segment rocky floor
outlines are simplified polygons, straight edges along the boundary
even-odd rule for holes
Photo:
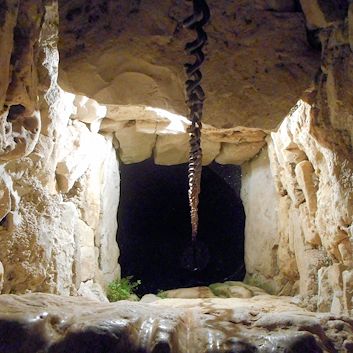
[[[77,297],[67,297],[36,293],[21,296],[11,295],[0,295],[0,353],[60,352],[81,353],[169,353],[219,353],[320,353],[353,352],[353,319],[326,314],[309,312],[295,305],[291,297],[276,297],[265,294],[259,294],[250,298],[231,298],[169,299],[157,300],[150,303],[121,301],[116,303],[101,303]]]

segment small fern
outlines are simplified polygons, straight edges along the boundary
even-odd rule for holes
[[[129,297],[133,295],[135,290],[136,290],[141,283],[141,281],[140,280],[134,281],[132,281],[133,276],[130,276],[119,279],[117,279],[111,282],[108,286],[107,293],[107,297],[110,302],[116,302],[116,301],[129,299]]]

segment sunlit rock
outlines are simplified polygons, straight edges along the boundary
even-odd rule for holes
[[[308,161],[303,161],[298,163],[295,168],[295,172],[299,187],[300,187],[304,194],[306,204],[311,215],[314,215],[317,209],[316,186],[317,180],[315,179],[315,175],[314,170],[312,164]]]
[[[173,135],[161,135],[157,137],[156,144],[154,150],[154,155],[155,163],[161,165],[172,165],[184,163],[187,163],[189,159],[189,152],[190,148],[189,141],[189,134],[175,134]],[[221,148],[221,144],[216,142],[211,141],[206,138],[202,138],[201,142],[201,146],[203,155],[202,164],[207,165],[211,163],[219,153]]]
[[[276,192],[267,154],[267,149],[264,149],[257,158],[251,162],[245,163],[242,167],[242,185],[241,196],[245,210],[246,217],[245,232],[245,261],[248,274],[261,273],[269,279],[274,277],[278,272],[276,260],[279,237],[278,230],[278,196]],[[261,200],[269,200],[265,203]],[[262,187],[265,183],[266,187]],[[261,252],[258,251],[261,247]]]
[[[41,122],[39,112],[28,115],[23,105],[14,105],[7,111],[0,116],[0,160],[6,161],[20,158],[26,156],[32,152],[38,140],[41,127]]]
[[[353,186],[353,159],[345,140],[339,138],[339,133],[334,137],[328,127],[315,124],[318,112],[307,103],[300,101],[285,119],[276,133],[272,133],[269,145],[269,153],[271,169],[279,199],[272,207],[278,207],[278,216],[273,219],[277,222],[279,239],[278,246],[265,262],[269,265],[257,268],[260,274],[266,277],[266,268],[272,264],[277,265],[275,280],[279,288],[289,281],[294,289],[297,279],[299,285],[298,289],[301,294],[308,296],[318,295],[318,303],[320,310],[333,310],[337,313],[348,312],[341,303],[346,294],[343,289],[341,275],[337,271],[331,272],[329,278],[325,275],[325,268],[331,269],[330,265],[336,262],[341,271],[345,268],[352,270],[352,245],[349,239],[349,228],[352,223],[353,211],[351,202]],[[249,233],[250,227],[246,236],[249,242],[253,237],[253,260],[255,255],[263,252],[262,239],[266,232],[260,229]],[[264,195],[265,202],[274,202],[275,198]],[[250,168],[255,168],[258,162],[255,160],[250,163]],[[265,179],[258,185],[268,189]],[[243,194],[247,195],[247,183],[243,187]],[[335,290],[330,286],[338,282]],[[295,154],[288,155],[288,151],[295,151]],[[247,257],[249,265],[254,261]],[[250,273],[255,270],[250,267]]]
[[[132,163],[140,162],[151,157],[155,143],[156,135],[144,133],[136,131],[136,122],[133,121],[132,123],[121,124],[121,128],[115,132],[115,136],[119,143],[119,154],[122,162],[127,164]]]
[[[3,220],[10,211],[11,209],[11,198],[10,191],[6,184],[4,180],[0,179],[0,222]]]
[[[99,302],[103,302],[107,303],[109,301],[108,300],[102,288],[98,283],[94,283],[93,280],[89,280],[81,283],[79,288],[77,292],[78,295],[90,300],[98,301]]]
[[[95,248],[94,239],[94,233],[93,229],[88,226],[85,222],[79,219],[76,223],[75,228],[75,242],[77,246],[77,254],[76,275],[79,279],[79,282],[84,282],[90,279],[94,279],[97,261]]]
[[[261,149],[265,144],[264,140],[261,142],[247,143],[233,144],[227,143],[223,143],[219,154],[215,159],[217,163],[224,164],[241,164],[246,161],[254,157]]]
[[[76,95],[73,103],[76,108],[76,111],[73,117],[74,118],[86,123],[91,123],[98,119],[102,119],[106,116],[107,108],[98,104],[97,102],[84,96]]]

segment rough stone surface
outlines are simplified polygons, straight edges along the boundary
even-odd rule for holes
[[[309,28],[321,28],[328,27],[342,20],[346,17],[348,5],[348,0],[300,0],[301,5],[305,15],[307,23]]]
[[[188,149],[185,119],[176,123],[168,117],[158,118],[143,107],[186,115],[183,65],[187,59],[183,51],[184,43],[192,37],[189,32],[182,29],[181,22],[191,10],[186,4],[171,0],[162,5],[153,1],[133,4],[120,4],[110,1],[100,4],[94,1],[87,4],[81,1],[59,1],[60,19],[60,83],[64,89],[91,98],[77,98],[78,119],[87,123],[92,111],[102,104],[107,106],[106,117],[100,122],[102,131],[114,133],[119,143],[119,156],[124,163],[137,163],[153,156],[157,164],[168,165],[188,162]],[[205,105],[204,120],[210,127],[223,128],[236,127],[241,141],[225,141],[215,140],[213,144],[207,139],[207,131],[204,131],[204,166],[215,160],[219,163],[241,164],[255,156],[265,144],[264,139],[252,140],[254,127],[263,134],[276,127],[308,85],[318,66],[318,56],[306,42],[305,26],[302,14],[298,12],[294,0],[262,0],[253,2],[237,0],[232,5],[214,1],[210,3],[213,19],[207,30],[209,34],[208,59],[205,64],[204,86],[207,93]]]
[[[3,287],[4,275],[4,269],[2,264],[0,261],[0,295]]]
[[[107,105],[107,118],[103,119],[100,130],[105,133],[114,133],[117,143],[119,155],[123,163],[128,164],[140,162],[149,158],[153,155],[156,164],[165,165],[172,165],[186,163],[189,157],[189,138],[188,129],[190,122],[184,117],[164,110],[140,106],[117,106]],[[265,144],[266,133],[260,129],[244,128],[237,128],[219,129],[204,123],[202,133],[201,145],[203,152],[203,165],[208,165],[214,160],[222,164],[241,164],[255,156]]]
[[[100,302],[108,302],[108,300],[103,289],[102,288],[98,283],[94,283],[93,280],[89,280],[85,282],[81,282],[80,286],[78,290],[78,295],[84,297],[88,299],[93,300]]]
[[[115,148],[123,161],[129,163],[153,156],[158,163],[169,164],[187,161],[187,127],[183,65],[188,59],[182,49],[193,34],[182,29],[181,22],[191,11],[190,3],[173,0],[164,2],[148,1],[60,1],[60,74],[62,85],[73,93],[66,93],[57,86],[58,64],[57,38],[58,22],[56,1],[4,1],[0,15],[0,258],[4,270],[2,288],[3,293],[35,291],[90,296],[102,299],[105,285],[119,274],[116,215],[119,195],[119,171]],[[301,0],[304,15],[299,10],[298,2],[287,0],[238,0],[232,2],[209,0],[214,18],[207,28],[209,42],[204,70],[204,86],[207,93],[203,143],[206,164],[214,159],[224,163],[241,163],[256,156],[267,140],[268,148],[244,168],[243,198],[247,210],[246,247],[248,283],[259,285],[276,294],[298,294],[296,301],[310,309],[352,315],[353,230],[352,91],[353,7],[343,0]],[[236,293],[249,296],[249,288],[242,287]],[[282,122],[299,97],[303,97]],[[313,86],[308,87],[316,71]],[[346,343],[347,352],[353,343]]]
[[[0,26],[0,47],[2,55],[0,61],[0,152],[0,161],[16,159],[27,155],[32,152],[38,140],[41,126],[39,107],[37,98],[38,94],[38,78],[37,71],[39,48],[38,43],[42,20],[44,16],[44,1],[6,1],[2,6]]]
[[[260,155],[250,162],[246,163],[242,166],[242,183],[241,196],[246,214],[245,231],[245,260],[247,272],[249,274],[261,273],[269,287],[274,285],[272,280],[278,272],[277,256],[277,252],[279,240],[278,227],[278,200],[279,198],[275,189],[274,182],[269,163],[267,148],[262,151]],[[280,291],[276,286],[270,290],[274,292]]]
[[[152,1],[118,3],[112,0],[105,2],[103,6],[99,1],[74,1],[60,0],[60,38],[59,49],[61,58],[60,83],[65,90],[90,97],[102,104],[143,105],[159,108],[185,115],[184,80],[183,64],[189,60],[183,49],[186,42],[192,38],[191,32],[181,28],[181,22],[193,11],[188,3],[172,0],[162,2]],[[293,9],[293,1],[252,1],[238,0],[231,3],[212,0],[208,2],[212,12],[212,21],[207,27],[209,42],[207,49],[208,57],[204,67],[204,87],[208,97],[205,103],[204,122],[219,128],[242,126],[269,129],[276,127],[308,86],[318,67],[318,55],[307,45],[304,18],[301,12],[273,12]]]
[[[102,118],[101,109],[89,101],[79,109],[73,104],[82,103],[82,97],[75,99],[74,95],[63,92],[57,85],[58,54],[56,49],[57,33],[57,19],[55,15],[55,2],[48,4],[39,42],[39,30],[43,18],[44,8],[41,2],[21,1],[17,12],[10,6],[6,19],[15,26],[14,37],[7,37],[0,29],[1,44],[13,45],[11,62],[15,65],[6,95],[1,97],[7,105],[16,104],[16,108],[5,109],[0,121],[1,128],[0,147],[0,236],[1,286],[3,293],[38,291],[70,295],[76,295],[79,288],[82,296],[88,292],[84,290],[87,280],[94,287],[100,283],[103,287],[114,277],[119,275],[117,244],[115,240],[117,225],[115,220],[119,196],[119,177],[117,156],[111,140],[90,130],[85,124],[73,118],[82,117],[84,107],[90,115],[89,122]],[[8,70],[8,66],[1,66],[1,74]],[[6,81],[1,81],[1,89]]]
[[[254,267],[254,257],[246,257],[247,261],[248,275],[258,273],[263,276],[268,276],[266,269],[276,264],[274,268],[278,285],[286,283],[295,290],[299,279],[298,290],[301,295],[314,298],[317,296],[319,310],[332,310],[337,313],[352,314],[351,288],[343,285],[342,272],[347,271],[345,275],[347,279],[353,267],[352,260],[352,244],[349,230],[353,221],[353,156],[349,146],[345,145],[345,140],[339,137],[340,132],[334,132],[324,125],[316,124],[321,116],[316,108],[300,100],[281,125],[277,133],[272,133],[269,143],[269,157],[277,195],[264,194],[262,203],[274,203],[273,209],[278,209],[278,213],[272,210],[270,214],[277,225],[278,230],[273,229],[272,237],[279,238],[277,251],[260,267]],[[266,218],[260,222],[257,231],[250,228],[254,223],[248,218],[246,241],[252,241],[252,254],[258,254],[264,250],[263,241],[274,239],[266,233]],[[256,189],[250,189],[245,182],[242,195],[245,199],[245,206],[256,194]],[[260,175],[258,188],[267,188],[266,168]],[[250,163],[250,168],[256,168],[259,162],[255,160]],[[257,212],[255,207],[252,203],[251,210]]]
[[[352,4],[350,4],[347,18],[348,1],[311,1],[301,0],[309,29],[316,29],[322,47],[322,64],[313,84],[307,91],[303,101],[299,101],[280,126],[277,132],[273,132],[268,140],[268,152],[273,180],[279,202],[274,204],[279,213],[274,215],[278,230],[273,236],[279,236],[278,248],[273,257],[268,257],[267,264],[257,270],[252,267],[254,259],[247,257],[248,267],[247,280],[258,285],[275,288],[273,281],[278,289],[277,293],[283,293],[283,288],[301,294],[301,304],[313,310],[328,311],[353,315],[352,288],[350,283],[353,264],[352,234],[353,210],[353,187],[352,118],[352,37]],[[256,244],[261,244],[266,228],[263,232],[247,232],[246,239],[254,239],[252,252],[259,253],[264,249]],[[275,265],[275,277],[271,278],[266,277],[264,269]],[[275,198],[267,196],[263,202],[270,204]],[[249,166],[256,165],[257,161],[252,161]],[[246,200],[253,195],[251,190]],[[262,188],[269,187],[261,182]],[[246,224],[251,224],[249,217]],[[246,182],[243,190],[247,190]]]
[[[261,295],[245,299],[167,299],[155,301],[149,304],[128,302],[109,303],[105,304],[80,298],[68,298],[42,294],[33,294],[21,296],[1,295],[0,300],[0,348],[2,353],[36,352],[57,352],[98,353],[105,352],[128,353],[143,352],[199,353],[214,352],[257,352],[261,353],[274,352],[312,353],[317,352],[328,353],[332,352],[343,353],[352,352],[353,336],[353,323],[351,319],[330,314],[316,314],[308,312],[291,303],[291,298],[287,297],[278,298],[267,295]]]

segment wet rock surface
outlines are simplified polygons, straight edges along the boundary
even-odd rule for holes
[[[245,299],[221,299],[217,298],[199,299],[163,299],[149,304],[128,302],[124,301],[120,302],[103,304],[76,297],[65,297],[39,293],[20,296],[4,295],[0,296],[0,351],[4,353],[61,352],[85,352],[94,353],[113,352],[120,353],[155,352],[205,353],[215,352],[268,353],[272,352],[311,353],[353,352],[353,320],[345,317],[336,317],[330,314],[319,314],[308,312],[291,303],[292,298],[261,295]]]

